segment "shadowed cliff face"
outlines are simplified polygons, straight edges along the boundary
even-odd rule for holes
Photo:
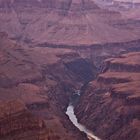
[[[95,4],[93,0],[44,0],[40,1],[34,0],[29,1],[15,0],[10,2],[8,0],[0,1],[0,31],[7,31],[9,35],[19,41],[26,43],[44,43],[44,42],[56,44],[76,45],[87,44],[85,45],[93,44],[111,42],[126,42],[124,41],[139,39],[140,32],[138,27],[139,26],[139,16],[134,17],[138,11],[130,12],[134,14],[133,15],[129,13],[122,12],[110,11],[107,9],[101,9]],[[137,20],[138,26],[134,26]],[[129,17],[125,15],[130,15]]]
[[[122,140],[124,139],[129,140],[133,139],[138,140],[140,135],[140,127],[139,115],[140,111],[139,107],[140,103],[140,65],[139,61],[140,57],[139,51],[134,53],[130,53],[123,55],[118,58],[114,58],[105,60],[105,68],[103,69],[103,73],[99,74],[96,80],[89,83],[84,92],[78,104],[76,109],[76,113],[78,117],[80,122],[84,124],[98,135],[105,140],[115,140],[119,139]]]
[[[36,118],[45,122],[45,133],[43,125],[43,138],[45,134],[47,140],[48,139],[53,140],[57,138],[62,140],[66,139],[71,140],[85,140],[88,138],[76,128],[73,125],[68,118],[65,113],[67,107],[69,103],[69,97],[75,93],[75,91],[80,89],[86,82],[86,84],[91,80],[95,79],[97,72],[103,71],[101,72],[113,71],[109,75],[110,77],[105,78],[105,76],[100,75],[96,83],[102,81],[106,92],[105,84],[112,83],[110,84],[120,83],[120,81],[124,84],[133,80],[137,79],[139,70],[139,66],[135,66],[138,61],[138,53],[131,54],[127,56],[124,55],[117,59],[108,59],[112,56],[116,57],[120,54],[133,51],[139,51],[139,40],[122,43],[112,43],[87,46],[76,46],[78,47],[67,45],[43,44],[37,45],[30,47],[26,45],[20,45],[14,40],[10,39],[6,33],[2,32],[0,35],[0,99],[3,103],[11,101],[17,106],[16,102],[19,100],[23,103],[26,108],[31,116],[31,118],[25,117],[28,116],[25,112],[21,112],[21,119],[23,115],[23,119],[18,120],[19,116],[19,112],[11,113],[10,117],[11,121],[6,120],[7,124],[11,126],[11,130],[4,128],[5,121],[1,120],[0,128],[2,129],[2,136],[8,140],[12,140],[8,137],[14,130],[14,135],[12,138],[18,137],[19,139],[22,137],[27,140],[26,136],[31,139],[30,135],[32,132],[35,129],[35,132],[40,132],[40,126],[39,128],[37,123],[37,127],[32,124],[28,126],[22,124],[21,120],[31,119],[35,117]],[[122,105],[117,102],[119,98],[123,96],[123,100],[127,96],[125,92],[124,94],[117,94],[118,96],[116,98],[116,94],[112,94],[113,98],[118,105]],[[117,90],[121,87],[123,91],[123,86],[132,87],[129,85],[117,85],[120,87],[115,86],[112,88],[110,88],[113,93],[119,93]],[[127,103],[133,106],[138,103],[140,99],[130,98]],[[123,76],[115,76],[120,74],[113,73],[116,69],[116,65],[120,65],[117,70],[119,72],[124,71],[128,71]],[[91,102],[91,111],[94,106],[99,104],[92,104],[95,101],[91,98],[87,100],[89,104]],[[80,114],[84,107],[85,109],[85,104],[80,100],[80,106],[79,110]],[[16,123],[12,119],[16,120],[19,124],[15,131],[14,127]],[[83,117],[87,116],[89,110],[82,113]],[[17,130],[21,126],[25,126],[19,130],[21,132],[17,134]],[[134,67],[131,63],[131,57],[134,61]],[[132,72],[131,78],[129,78],[128,72]],[[30,130],[26,130],[25,135],[23,135],[23,132],[26,128]],[[90,121],[93,119],[91,118],[86,122],[92,124]],[[133,87],[139,86],[133,82]],[[101,110],[97,106],[93,109]],[[132,67],[128,70],[126,68],[127,66]],[[108,58],[103,64],[102,65],[103,60]],[[84,86],[84,90],[88,90],[86,86]],[[106,132],[99,130],[99,137],[101,132]],[[117,62],[121,60],[123,64]],[[99,87],[97,87],[97,91],[99,94],[98,88],[102,89]],[[83,95],[86,96],[86,95],[83,91]],[[49,128],[49,131],[46,131],[46,129]],[[124,58],[123,62],[121,58]],[[93,90],[89,90],[90,93]],[[41,135],[37,135],[38,138]],[[101,111],[98,115],[100,116]],[[133,104],[133,99],[135,101]],[[16,117],[13,115],[16,114]],[[12,122],[12,125],[9,123]],[[35,127],[34,129],[31,126]],[[31,130],[31,133],[28,132]],[[100,98],[102,99],[102,95]]]
[[[83,140],[87,139],[85,134],[81,133],[78,129],[74,127],[65,114],[66,107],[69,102],[69,97],[75,89],[80,87],[85,81],[78,81],[78,76],[65,67],[64,63],[66,64],[72,61],[80,59],[80,56],[72,50],[68,49],[61,49],[41,48],[37,47],[35,48],[31,48],[24,46],[18,45],[14,40],[8,39],[8,35],[5,33],[0,33],[0,103],[0,110],[0,137],[3,140],[11,140],[15,139],[24,140],[51,140],[58,139],[79,140],[79,139]],[[69,56],[69,59],[66,57]],[[87,61],[83,59],[85,62]]]

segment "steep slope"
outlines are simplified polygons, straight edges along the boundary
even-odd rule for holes
[[[124,139],[130,138],[136,140],[139,136],[138,130],[139,128],[139,64],[139,53],[132,53],[124,55],[117,59],[107,59],[105,62],[105,67],[101,65],[103,60],[107,58],[114,57],[127,52],[136,51],[140,51],[140,38],[139,9],[133,9],[126,11],[113,11],[99,7],[93,0],[0,0],[0,32],[0,48],[0,108],[3,112],[0,112],[0,138],[8,140],[32,140],[36,139],[47,140],[87,140],[87,136],[76,128],[70,121],[68,117],[65,113],[67,107],[69,103],[69,98],[86,83],[96,78],[97,71],[103,70],[95,82],[91,82],[87,90],[83,95],[77,108],[77,115],[81,121],[103,138],[114,140],[119,138]],[[101,88],[101,94],[96,96],[96,92],[99,93]],[[92,94],[91,90],[95,90],[95,94]],[[95,120],[96,124],[90,123]],[[95,102],[94,106],[91,102]],[[115,108],[117,110],[114,115]],[[114,128],[114,123],[117,126]],[[126,133],[125,129],[129,130]],[[134,86],[132,89],[130,85]],[[115,117],[111,118],[110,115]],[[111,109],[107,109],[111,106]]]
[[[125,42],[131,40],[139,39],[140,34],[139,27],[132,25],[136,24],[132,22],[131,28],[127,27],[128,18],[121,16],[121,13],[102,9],[97,6],[92,0],[83,0],[85,1],[79,0],[54,0],[52,1],[48,0],[36,1],[38,0],[27,1],[15,0],[10,2],[8,0],[4,1],[0,1],[0,31],[7,31],[10,36],[15,38],[16,40],[28,43],[41,43],[46,42],[56,44],[62,44],[73,45],[86,44],[86,45],[99,43],[114,42]],[[127,22],[123,23],[124,27],[122,25],[123,20]]]
[[[0,128],[1,132],[0,137],[7,140],[11,140],[15,139],[22,140],[26,140],[39,139],[38,137],[42,137],[40,139],[47,140],[61,139],[74,140],[87,140],[86,135],[81,132],[76,128],[73,125],[65,114],[66,107],[69,101],[69,97],[76,88],[82,85],[81,79],[84,79],[79,75],[78,77],[73,73],[68,70],[64,65],[69,62],[80,59],[86,63],[87,61],[81,58],[70,49],[59,49],[43,48],[45,49],[37,48],[31,48],[24,46],[18,45],[14,40],[8,39],[8,35],[5,33],[0,33],[0,102],[2,102],[0,106],[5,113],[0,113],[7,115],[1,117],[4,117],[0,119]],[[26,107],[27,111],[24,112],[24,107],[18,108],[20,105],[20,103],[16,103],[19,99]],[[43,121],[46,124],[41,127],[39,122],[37,121],[38,119]],[[62,61],[60,56],[64,55],[64,60]],[[31,124],[25,122],[32,120]],[[67,59],[68,54],[71,59]],[[33,135],[34,132],[37,135]]]
[[[69,97],[74,93],[81,88],[83,84],[88,82],[94,79],[97,73],[97,66],[100,71],[101,64],[104,59],[113,56],[117,56],[121,53],[133,51],[139,51],[139,40],[122,43],[110,43],[101,45],[81,46],[70,46],[50,44],[42,44],[34,46],[19,45],[15,40],[11,40],[6,33],[2,32],[0,35],[0,101],[4,102],[8,102],[12,100],[20,100],[26,106],[30,113],[42,120],[46,122],[46,128],[50,128],[52,130],[50,135],[52,140],[54,135],[60,138],[60,139],[85,140],[88,138],[76,128],[72,124],[65,113],[67,107],[69,103]],[[102,69],[105,71],[107,69]]]
[[[32,140],[38,139],[39,140],[44,139],[48,137],[50,137],[49,130],[45,129],[45,122],[42,120],[34,116],[27,109],[22,102],[14,100],[12,101],[4,102],[0,102],[0,111],[1,109],[0,116],[0,139],[3,140],[11,140],[15,139]]]
[[[139,118],[140,110],[139,105],[140,107],[140,61],[139,63],[140,55],[139,52],[124,54],[118,58],[106,59],[102,73],[100,74],[95,81],[90,82],[88,86],[84,89],[83,94],[75,110],[80,122],[84,124],[96,134],[105,140],[125,140],[123,139],[130,140],[138,140],[140,135],[140,122]]]

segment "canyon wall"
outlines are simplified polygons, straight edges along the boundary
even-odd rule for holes
[[[124,53],[140,51],[140,34],[139,9],[127,11],[113,11],[109,9],[100,8],[93,0],[0,0],[0,110],[0,139],[7,140],[87,140],[87,136],[76,128],[70,121],[68,117],[65,113],[71,96],[78,90],[82,88],[82,96],[76,109],[76,113],[80,121],[102,138],[107,140],[128,139],[138,140],[139,135],[138,131],[139,127],[139,73],[140,69],[139,62],[139,53],[131,53],[119,56]]]
[[[9,38],[8,34],[2,31],[0,34],[0,101],[5,102],[11,102],[11,100],[16,103],[19,99],[24,105],[31,116],[36,118],[45,122],[45,132],[43,126],[43,137],[49,134],[50,140],[52,140],[55,138],[62,139],[83,140],[87,140],[86,135],[81,132],[73,126],[68,117],[65,113],[67,107],[69,103],[69,97],[70,97],[85,84],[86,84],[90,81],[94,80],[99,72],[105,72],[112,71],[111,76],[115,74],[112,73],[115,71],[116,67],[113,59],[109,59],[111,56],[117,57],[121,54],[134,51],[139,51],[139,40],[121,43],[113,43],[85,46],[80,46],[60,45],[41,43],[43,44],[29,46],[23,45],[19,45],[19,42]],[[136,78],[138,74],[139,70],[139,66],[132,65],[128,63],[127,66],[132,66],[127,72],[123,77],[106,78],[100,75],[97,83],[101,81],[105,83],[104,85],[105,89],[106,89],[105,84],[110,83],[122,82],[123,83],[131,81],[131,78],[125,78],[130,74],[126,74],[131,71],[132,76]],[[12,113],[9,118],[16,121],[20,124],[19,127],[24,125],[22,121],[18,120],[18,112],[16,118]],[[121,62],[116,64],[119,65],[118,72],[124,71],[128,70],[125,68],[126,64],[122,66]],[[138,53],[133,53],[129,55],[134,59],[135,64],[137,59],[135,55],[138,57]],[[11,121],[8,123],[11,127],[10,132],[11,130],[10,137],[16,124],[11,125]],[[9,139],[9,132],[5,132],[4,138],[8,140]],[[83,101],[79,100],[82,105],[79,110],[84,107]],[[12,136],[13,140],[17,135],[17,130],[15,130],[15,136]],[[112,97],[116,91],[111,88],[109,89],[113,92]],[[30,138],[28,134],[28,130],[26,130],[25,135]],[[18,134],[18,139],[22,139],[22,135]],[[134,101],[129,99],[128,103],[131,104]],[[87,117],[88,112],[85,112],[84,117]],[[29,125],[29,131],[33,129]],[[4,123],[1,119],[1,124],[5,124],[5,120]],[[127,57],[124,55],[119,59]],[[102,63],[104,59],[107,59],[104,63]],[[20,113],[24,116],[24,112]],[[35,129],[36,133],[39,129]],[[24,131],[21,127],[21,132]],[[46,130],[50,129],[48,133]],[[102,131],[97,132],[100,134]],[[26,117],[26,111],[25,113],[25,119]],[[134,98],[135,102],[137,100]],[[135,68],[135,72],[133,72]]]
[[[104,62],[104,66],[101,72],[97,77],[96,80],[92,81],[86,86],[82,92],[82,95],[78,104],[75,110],[77,116],[80,122],[80,123],[84,124],[98,136],[104,140],[133,140],[138,140],[140,135],[140,123],[139,119],[140,110],[139,106],[140,106],[140,68],[140,61],[139,63],[140,56],[140,52],[134,52],[118,56],[120,57],[106,59]]]
[[[135,40],[139,39],[140,34],[139,31],[139,15],[136,13],[139,13],[139,8],[137,11],[133,11],[133,16],[132,14],[123,12],[115,11],[110,10],[101,8],[91,0],[41,0],[43,1],[32,0],[28,1],[16,0],[11,1],[7,0],[0,0],[0,31],[6,31],[12,39],[13,38],[19,42],[30,44],[51,43],[51,44],[78,45],[83,45],[99,44],[99,43],[103,44],[109,42],[123,42]],[[131,17],[126,16],[131,15]]]
[[[27,109],[23,103],[17,100],[13,100],[13,101],[2,102],[1,100],[0,105],[0,111],[1,109],[0,118],[0,139],[3,140],[12,140],[16,139],[27,140],[39,140],[43,139],[45,140],[45,137],[50,137],[49,130],[45,129],[45,122],[42,120],[36,117],[32,114]]]
[[[45,49],[39,47],[35,48],[31,48],[24,46],[18,45],[16,41],[10,39],[6,33],[2,32],[0,35],[0,103],[1,112],[0,121],[0,137],[3,140],[12,140],[16,139],[21,140],[36,140],[51,140],[58,139],[65,140],[63,139],[72,140],[85,140],[87,139],[86,135],[79,131],[70,121],[65,113],[67,106],[69,103],[69,97],[73,94],[75,90],[79,88],[85,81],[83,76],[79,74],[76,66],[78,62],[83,67],[81,71],[93,73],[90,67],[84,68],[83,65],[88,65],[89,61],[82,58],[71,49],[61,49],[43,48]],[[72,65],[72,71],[68,66]]]

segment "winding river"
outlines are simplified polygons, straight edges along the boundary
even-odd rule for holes
[[[88,139],[90,140],[94,139],[97,140],[101,140],[101,139],[94,135],[92,131],[88,130],[85,126],[79,123],[78,122],[78,121],[75,114],[74,113],[74,106],[70,103],[67,109],[66,113],[69,117],[69,118],[74,125],[81,131],[87,134]]]

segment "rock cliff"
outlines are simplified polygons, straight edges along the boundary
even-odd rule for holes
[[[0,0],[0,140],[7,140],[87,140],[87,136],[76,128],[70,121],[68,117],[65,113],[67,107],[71,96],[84,85],[91,81],[87,86],[84,86],[79,104],[76,109],[76,113],[80,121],[102,138],[106,140],[139,140],[139,104],[140,100],[139,93],[140,70],[139,57],[140,53],[135,51],[140,51],[140,21],[139,9],[119,10],[110,9],[109,7],[103,8],[92,0]],[[126,53],[125,55],[119,55]],[[96,77],[99,72],[100,74]]]
[[[104,140],[125,140],[123,139],[129,140],[133,139],[134,140],[138,140],[140,135],[140,123],[139,119],[140,109],[139,110],[140,102],[140,73],[139,75],[140,69],[140,61],[139,63],[140,55],[139,51],[138,52],[130,53],[122,55],[119,57],[105,60],[104,65],[103,71],[97,77],[95,81],[90,82],[84,90],[78,105],[75,110],[80,122],[84,124],[96,134]]]
[[[132,40],[138,40],[140,35],[139,28],[139,16],[135,16],[139,11],[135,12],[134,10],[132,17],[125,16],[131,13],[121,13],[117,11],[111,11],[107,9],[100,8],[97,4],[95,4],[93,0],[41,0],[43,1],[32,0],[28,1],[16,0],[11,1],[7,0],[0,0],[0,31],[7,31],[10,37],[14,38],[18,41],[23,42],[28,44],[37,43],[51,43],[55,44],[76,45],[84,45],[82,44],[88,45],[101,43],[114,42],[124,42]],[[134,24],[137,23],[137,26]]]
[[[0,137],[3,140],[12,140],[16,139],[21,140],[34,140],[38,139],[42,140],[53,140],[58,139],[65,140],[63,139],[72,140],[87,140],[86,135],[81,132],[75,127],[73,125],[68,118],[65,113],[66,108],[69,102],[69,96],[73,93],[75,89],[81,86],[84,81],[81,75],[76,76],[76,70],[72,71],[64,65],[67,65],[75,60],[79,61],[79,58],[81,63],[88,64],[89,62],[82,58],[72,50],[68,49],[64,49],[40,48],[31,48],[24,46],[19,45],[13,40],[9,39],[7,34],[3,32],[4,33],[0,33],[0,98],[0,111]],[[88,68],[83,71],[85,71],[88,69],[92,71]],[[20,99],[20,102],[16,101]],[[69,56],[69,59],[66,58]]]
[[[3,140],[24,139],[22,140],[39,140],[43,139],[45,140],[45,137],[49,137],[49,132],[48,134],[46,129],[45,131],[45,122],[42,120],[36,117],[32,114],[27,109],[23,103],[17,100],[11,100],[13,101],[2,102],[1,100],[0,105],[0,111],[1,109],[0,116],[0,139]]]

